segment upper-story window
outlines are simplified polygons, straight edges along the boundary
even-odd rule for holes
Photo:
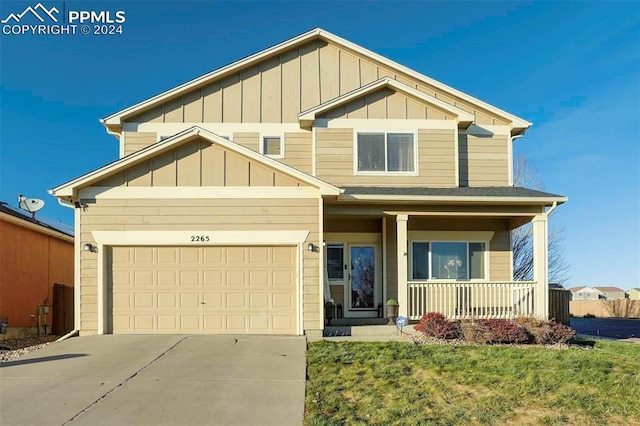
[[[261,153],[267,156],[275,158],[284,158],[284,138],[281,136],[263,136],[261,143]]]
[[[357,134],[356,159],[356,171],[366,173],[413,173],[417,170],[415,162],[416,158],[415,149],[414,133],[368,132],[362,132]]]

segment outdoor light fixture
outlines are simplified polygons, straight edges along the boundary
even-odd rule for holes
[[[312,252],[316,251],[316,247],[313,243],[309,243],[308,246],[308,251]]]
[[[86,243],[83,247],[84,252],[85,251],[92,252],[97,252],[97,247],[89,243]]]

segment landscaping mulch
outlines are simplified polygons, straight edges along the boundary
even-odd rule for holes
[[[0,341],[0,362],[5,362],[10,361],[28,353],[35,351],[54,343],[60,336],[54,335],[49,335],[45,336],[32,336],[24,338]]]

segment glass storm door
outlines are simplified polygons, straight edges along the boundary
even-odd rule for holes
[[[377,274],[376,267],[376,249],[375,245],[350,245],[349,250],[349,269],[348,304],[348,310],[351,311],[352,316],[372,316],[368,314],[373,311],[377,314],[376,280]]]

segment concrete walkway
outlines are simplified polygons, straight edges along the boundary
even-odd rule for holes
[[[305,339],[300,337],[243,336],[116,336],[109,335],[74,338],[60,342],[12,361],[0,364],[0,425],[192,425],[300,425],[303,419],[306,369]]]

